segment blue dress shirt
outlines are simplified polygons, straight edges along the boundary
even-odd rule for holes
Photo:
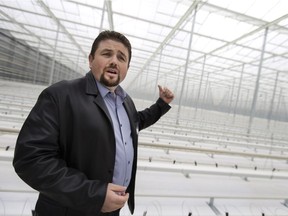
[[[130,182],[132,170],[132,166],[134,154],[131,133],[131,129],[129,119],[126,111],[123,105],[123,102],[126,96],[126,92],[119,86],[115,89],[114,93],[112,92],[96,80],[96,83],[100,93],[105,102],[106,106],[108,110],[113,123],[114,132],[115,136],[116,144],[116,152],[114,169],[113,180],[114,184],[122,185],[127,187]]]

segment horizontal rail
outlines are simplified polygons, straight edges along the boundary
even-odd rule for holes
[[[166,149],[179,151],[194,152],[207,153],[212,154],[241,156],[245,157],[254,158],[266,158],[279,160],[283,160],[287,161],[288,160],[288,156],[286,155],[273,155],[271,154],[253,153],[236,151],[207,148],[200,147],[194,146],[187,146],[171,144],[156,143],[140,142],[139,141],[139,146],[149,148]]]
[[[288,199],[288,195],[286,196],[277,196],[279,195],[271,196],[257,196],[253,195],[249,196],[229,195],[218,195],[214,194],[200,195],[195,194],[191,195],[183,194],[173,194],[169,193],[165,194],[161,194],[157,193],[158,194],[136,192],[135,195],[137,197],[149,197],[168,198],[187,198],[208,199],[212,198],[217,199],[229,199],[229,200],[233,199],[237,200],[241,199],[248,200],[283,200],[284,202]],[[27,189],[28,190],[12,189],[6,189],[0,188],[0,193],[33,193],[38,194],[39,192],[35,190],[31,190]]]
[[[193,166],[190,164],[170,164],[162,162],[155,162],[139,161],[137,166],[138,170],[148,171],[167,172],[171,173],[174,172],[182,173],[186,176],[190,174],[199,174],[210,175],[235,176],[245,178],[256,178],[277,179],[288,180],[288,172],[284,171],[279,172],[275,170],[276,171],[270,170],[253,170],[245,168],[237,169],[228,168],[222,167],[217,167],[217,168],[210,166]]]

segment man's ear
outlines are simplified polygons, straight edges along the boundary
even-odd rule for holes
[[[89,60],[89,67],[91,70],[92,64],[92,60],[93,62],[94,57],[90,54],[88,58]]]

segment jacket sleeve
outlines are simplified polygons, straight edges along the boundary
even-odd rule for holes
[[[170,110],[171,106],[163,101],[160,97],[156,102],[156,103],[142,111],[140,111],[138,112],[139,120],[139,131],[148,127],[152,125],[160,119],[161,117],[162,116]]]
[[[59,104],[56,97],[44,90],[39,97],[37,102],[24,123],[18,137],[15,149],[13,164],[16,172],[23,181],[46,196],[54,200],[64,206],[77,209],[84,212],[88,212],[96,214],[101,210],[106,195],[107,183],[95,180],[88,180],[84,173],[78,170],[68,167],[65,161],[62,157],[59,141]]]

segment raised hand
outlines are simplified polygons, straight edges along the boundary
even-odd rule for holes
[[[162,86],[158,85],[159,91],[159,97],[164,101],[169,104],[174,98],[174,95],[168,88],[164,87],[162,89]]]

